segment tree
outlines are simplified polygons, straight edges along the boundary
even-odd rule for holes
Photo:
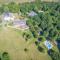
[[[2,60],[1,57],[0,60]]]
[[[20,8],[19,10],[19,5],[13,2],[12,2],[8,4],[9,11],[14,13],[19,12]]]
[[[51,29],[49,32],[49,36],[52,38],[54,38],[57,34],[57,33],[56,29]]]
[[[28,50],[29,49],[25,48],[24,51],[27,52]]]
[[[51,56],[52,60],[60,60],[60,54],[57,52],[51,49],[51,50],[48,51],[49,55]]]
[[[38,50],[41,52],[44,52],[44,49],[40,46],[38,46]]]
[[[0,13],[1,15],[4,11],[4,8],[1,4],[0,9]]]
[[[31,35],[26,33],[25,38],[26,42],[27,41],[31,38]]]
[[[35,45],[38,46],[39,45],[38,41],[35,41]]]
[[[2,55],[2,60],[10,60],[8,52],[3,52]]]
[[[27,42],[31,37],[31,34],[28,34],[26,31],[25,33],[24,31],[23,36]]]
[[[4,12],[9,12],[9,10],[8,5],[3,5],[4,9]]]

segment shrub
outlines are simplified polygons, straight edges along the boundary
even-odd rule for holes
[[[40,46],[38,46],[38,50],[41,52],[44,52],[44,49]]]
[[[49,54],[52,59],[53,60],[60,60],[60,54],[59,53],[54,51],[55,50],[49,50],[49,52],[48,50]]]
[[[2,55],[2,60],[10,60],[9,57],[9,56],[8,52],[3,52]]]
[[[35,44],[38,45],[38,41],[35,41]]]
[[[2,60],[1,57],[0,60]]]
[[[27,52],[28,50],[29,49],[25,48],[24,51]]]

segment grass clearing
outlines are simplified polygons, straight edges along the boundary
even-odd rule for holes
[[[33,43],[30,44],[25,41],[22,37],[21,34],[19,35],[16,30],[8,28],[10,29],[6,30],[1,30],[0,33],[0,52],[7,51],[9,53],[10,57],[11,60],[51,60],[49,56],[46,54],[40,53],[36,48],[35,44]],[[28,52],[25,52],[24,49],[25,48],[29,49],[28,50]],[[44,57],[44,58],[43,59],[43,57]]]

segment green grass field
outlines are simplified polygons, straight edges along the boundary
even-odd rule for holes
[[[37,49],[34,43],[32,42],[33,43],[26,42],[23,38],[21,34],[22,34],[21,31],[19,32],[16,30],[9,28],[7,29],[9,30],[2,30],[1,28],[0,33],[0,52],[7,51],[9,53],[10,57],[11,60],[51,60],[49,56],[45,53],[40,53]],[[26,53],[24,50],[24,48],[27,48],[28,50]]]

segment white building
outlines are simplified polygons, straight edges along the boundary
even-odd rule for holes
[[[49,42],[51,41],[46,41],[48,40],[44,41],[44,45],[49,49],[47,50],[52,49],[53,45]]]
[[[4,13],[2,18],[3,18],[4,21],[13,21],[15,17],[13,14],[14,13]]]
[[[28,13],[28,16],[32,17],[37,15],[37,13],[33,11],[32,11]]]

